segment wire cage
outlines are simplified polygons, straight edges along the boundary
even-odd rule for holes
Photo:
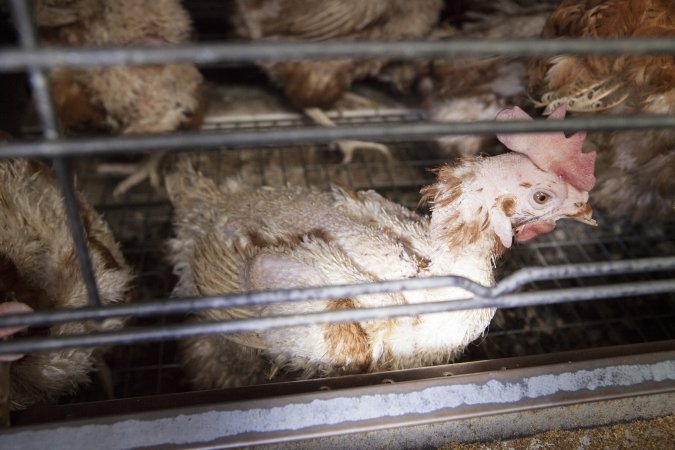
[[[21,325],[43,326],[61,322],[130,317],[126,329],[82,335],[17,339],[0,343],[0,354],[39,352],[83,346],[114,346],[106,355],[113,392],[112,401],[99,378],[75,397],[12,414],[12,427],[0,433],[0,442],[30,448],[47,439],[56,447],[68,447],[68,431],[76,430],[84,442],[101,448],[155,446],[235,446],[307,439],[302,446],[375,446],[393,438],[401,448],[438,444],[450,436],[465,441],[501,436],[484,428],[460,433],[461,421],[501,413],[502,426],[514,412],[593,400],[596,408],[613,398],[639,402],[646,415],[672,414],[675,370],[675,221],[633,224],[599,216],[596,230],[569,222],[532,243],[512,248],[497,265],[497,284],[491,288],[454,276],[169,300],[175,279],[165,253],[166,240],[172,236],[172,209],[165,193],[147,186],[116,198],[111,194],[118,176],[97,174],[92,168],[112,157],[132,152],[189,151],[220,179],[238,175],[261,185],[342,186],[351,189],[374,189],[387,198],[412,209],[417,207],[420,189],[434,178],[428,170],[448,161],[436,152],[435,137],[475,133],[675,128],[675,116],[601,117],[551,121],[431,123],[413,102],[370,110],[331,111],[337,128],[311,127],[301,114],[287,108],[255,116],[238,107],[208,117],[202,130],[165,135],[67,138],[60,136],[45,74],[51,68],[191,61],[206,69],[225,63],[225,69],[262,60],[341,57],[454,57],[470,55],[636,54],[675,53],[674,39],[583,41],[456,40],[447,42],[263,43],[202,42],[174,47],[95,50],[39,47],[25,1],[9,2],[20,44],[0,50],[0,72],[26,71],[39,118],[41,137],[0,144],[1,158],[42,158],[51,161],[60,187],[90,305],[85,308],[0,316],[0,328]],[[271,384],[218,391],[193,392],[186,383],[176,352],[176,339],[198,335],[337,321],[349,321],[484,307],[499,308],[485,335],[469,346],[454,364],[400,371]],[[309,299],[323,299],[442,286],[460,286],[474,294],[469,300],[307,314],[301,317],[270,317],[215,323],[185,323],[185,314],[199,310]],[[136,276],[134,301],[125,306],[101,306],[73,186],[73,173],[79,189],[110,226]],[[329,143],[342,138],[386,141],[394,156],[392,160],[362,155],[343,165]],[[225,88],[231,105],[274,97],[259,79]],[[488,386],[530,386],[544,376],[550,388],[505,400],[505,389],[494,391]],[[634,418],[626,412],[637,405],[628,403],[601,415],[606,422]],[[311,441],[316,437],[377,430],[381,432],[345,441]],[[117,442],[100,435],[109,432],[125,439]],[[407,436],[398,435],[402,426],[411,427]],[[599,410],[588,407],[586,417]],[[652,401],[646,393],[662,396]]]

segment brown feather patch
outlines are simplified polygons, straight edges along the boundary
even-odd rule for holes
[[[433,171],[437,174],[437,180],[434,184],[424,187],[420,190],[421,198],[419,204],[430,202],[437,206],[442,207],[450,205],[458,199],[462,193],[461,187],[463,180],[470,181],[468,176],[459,177],[454,174],[455,166],[449,165],[445,165]]]
[[[476,166],[465,160],[461,166],[445,165],[435,170],[437,177],[437,182],[433,185],[423,188],[421,192],[422,196],[421,202],[431,201],[435,207],[446,207],[457,201],[463,195],[462,184],[469,183],[476,178]],[[442,230],[449,248],[461,248],[466,245],[476,243],[489,222],[486,218],[487,214],[481,207],[475,217],[469,220],[462,220],[457,212],[448,216]]]
[[[512,217],[516,210],[516,200],[512,196],[508,196],[504,195],[506,196],[501,196],[496,199],[496,206],[500,208],[504,213],[508,217]]]
[[[482,214],[482,208],[481,206],[481,209],[477,215],[479,218],[482,215],[483,219],[481,224],[480,227],[480,231],[483,232],[488,229],[488,228],[490,224],[490,217],[488,213]]]
[[[425,270],[430,265],[431,261],[416,251],[412,242],[409,238],[400,235],[392,229],[388,227],[382,227],[382,232],[393,241],[398,242],[401,244],[405,252],[416,264],[419,272]]]
[[[54,72],[51,77],[51,85],[54,98],[54,105],[57,111],[61,128],[67,133],[79,129],[87,129],[104,130],[108,128],[105,119],[105,115],[101,106],[97,106],[92,103],[93,94],[89,92],[86,86],[80,82],[72,71]]]
[[[329,324],[325,326],[324,336],[328,349],[327,358],[346,372],[351,373],[358,373],[368,370],[372,362],[371,350],[367,334],[363,328],[359,323],[340,323],[338,324]],[[356,303],[351,299],[342,299],[338,300],[329,301],[326,310],[331,311],[350,309],[354,309]]]
[[[459,215],[455,214],[448,218],[444,227],[444,237],[449,247],[455,249],[464,247],[468,244],[473,244],[477,242],[481,235],[481,230],[485,221],[485,219],[481,217],[477,217],[472,220],[464,221],[459,221]]]
[[[492,254],[493,252],[495,258],[499,258],[505,253],[506,249],[506,248],[503,244],[500,239],[494,239],[494,245],[492,250]]]
[[[312,62],[292,62],[278,64],[274,66],[281,78],[285,94],[294,105],[301,108],[315,107],[327,108],[337,101],[349,87],[352,81],[352,75],[349,70],[349,63],[344,61],[332,61],[327,64]]]
[[[247,235],[252,245],[260,248],[273,247],[278,247],[295,248],[302,242],[305,237],[311,237],[326,242],[330,242],[332,239],[329,233],[324,230],[319,228],[315,228],[305,233],[291,234],[286,234],[272,237],[253,230],[248,230]]]

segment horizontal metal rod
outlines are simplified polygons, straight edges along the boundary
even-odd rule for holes
[[[675,270],[675,256],[669,257],[646,258],[573,264],[567,264],[538,267],[527,267],[519,270],[501,280],[490,291],[490,297],[494,298],[504,294],[513,292],[529,283],[539,281],[594,277]]]
[[[675,54],[675,38],[628,38],[622,39],[527,39],[456,39],[441,41],[359,42],[345,41],[301,42],[296,41],[278,42],[230,42],[189,44],[178,46],[144,47],[81,48],[55,47],[43,48],[27,51],[11,49],[0,50],[0,71],[15,71],[29,68],[80,67],[105,66],[127,64],[152,64],[176,62],[189,62],[206,65],[222,62],[248,62],[308,59],[363,58],[397,59],[442,58],[473,56],[534,56],[568,54],[590,55],[661,54]]]
[[[193,336],[257,331],[285,327],[370,320],[480,308],[506,308],[577,301],[583,301],[648,295],[675,292],[675,280],[652,281],[627,283],[603,286],[584,287],[511,294],[496,298],[475,298],[429,303],[398,305],[376,308],[368,308],[311,313],[299,315],[277,316],[217,322],[192,323],[175,325],[157,326],[111,332],[103,332],[86,335],[50,336],[43,338],[16,339],[8,342],[0,342],[0,354],[24,353],[59,350],[68,348],[106,346],[179,339]]]
[[[125,154],[129,152],[196,150],[225,147],[251,147],[269,145],[293,145],[305,143],[322,143],[348,139],[380,140],[384,141],[423,140],[449,135],[486,134],[517,132],[545,132],[556,131],[573,132],[577,131],[632,130],[662,128],[675,128],[675,115],[654,116],[591,117],[567,119],[562,121],[543,120],[523,121],[490,121],[435,123],[412,123],[389,125],[373,125],[354,127],[337,127],[333,128],[313,127],[225,132],[198,132],[156,135],[59,139],[51,141],[14,141],[0,144],[0,158],[75,156]]]
[[[456,287],[462,288],[478,297],[492,298],[511,292],[533,281],[634,273],[642,273],[669,270],[675,270],[675,257],[661,257],[620,261],[524,268],[504,279],[492,288],[483,286],[463,277],[453,276],[446,276],[384,281],[351,285],[340,285],[308,288],[273,290],[218,296],[166,300],[93,308],[66,309],[0,316],[0,327],[48,325],[63,322],[133,316],[140,317],[167,314],[179,314],[211,309],[231,308],[288,302],[327,299],[410,290]]]
[[[0,316],[0,327],[29,326],[41,326],[73,321],[90,320],[98,320],[116,317],[142,317],[166,314],[180,314],[212,309],[233,308],[264,305],[277,303],[353,297],[360,295],[405,291],[409,290],[460,287],[480,298],[495,298],[506,293],[512,292],[533,281],[552,280],[571,278],[654,272],[668,270],[675,270],[675,257],[661,257],[609,262],[603,262],[524,268],[507,277],[492,288],[483,286],[463,277],[453,276],[443,276],[387,281],[350,285],[341,285],[310,288],[276,290],[207,297],[175,299],[93,308],[66,309]]]

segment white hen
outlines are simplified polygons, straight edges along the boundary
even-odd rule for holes
[[[438,169],[438,182],[422,190],[424,198],[432,203],[432,217],[423,217],[381,197],[373,191],[349,192],[336,188],[328,192],[309,188],[265,189],[249,191],[233,182],[219,187],[211,180],[189,170],[170,175],[166,184],[175,209],[176,238],[171,241],[171,255],[179,282],[173,294],[180,296],[212,295],[247,291],[363,282],[456,274],[485,285],[493,284],[493,262],[515,241],[523,242],[553,229],[558,218],[569,217],[592,223],[587,191],[593,187],[594,154],[582,154],[583,132],[566,139],[562,133],[499,136],[515,153],[469,160]],[[494,314],[494,309],[478,309],[385,320],[276,329],[253,333],[196,337],[183,342],[182,355],[191,381],[199,388],[225,387],[252,384],[284,372],[296,378],[414,367],[451,361],[467,344],[481,335]],[[218,320],[437,301],[471,296],[459,287],[402,293],[369,295],[325,301],[288,303],[241,309],[200,312],[194,320]],[[530,119],[521,109],[503,110],[497,118]],[[565,116],[562,108],[554,118]]]

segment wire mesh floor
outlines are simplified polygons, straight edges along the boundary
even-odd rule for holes
[[[393,155],[391,161],[378,154],[359,152],[350,164],[341,164],[340,152],[325,145],[307,145],[279,148],[225,150],[216,152],[192,153],[190,157],[197,169],[220,180],[235,176],[254,186],[312,185],[322,187],[337,184],[350,189],[374,189],[389,199],[413,209],[418,205],[420,187],[433,181],[433,174],[427,170],[446,162],[433,142],[407,142],[388,145]],[[602,346],[648,342],[675,338],[675,295],[573,303],[499,310],[485,335],[465,350],[461,362],[592,348]],[[111,193],[120,176],[99,174],[90,167],[95,161],[87,160],[86,169],[78,172],[78,186],[108,221],[129,263],[136,268],[137,299],[146,300],[168,298],[175,280],[164,252],[165,240],[171,236],[171,206],[164,192],[147,187],[136,188],[118,199]],[[541,266],[675,255],[675,223],[635,226],[628,223],[612,222],[600,216],[598,229],[563,221],[554,232],[526,245],[514,246],[498,264],[497,280],[526,266]],[[108,355],[116,398],[163,394],[187,391],[176,355],[176,342],[163,342],[156,344],[143,344],[114,348]],[[218,114],[205,125],[207,129],[263,128],[306,124],[306,119],[296,113],[289,113],[282,108],[281,112],[253,120],[249,117],[234,120],[226,114]],[[400,122],[422,120],[418,112],[395,107],[366,114],[335,114],[334,121],[355,124],[372,121]],[[612,281],[595,278],[530,283],[525,290],[586,286]],[[96,380],[90,389],[68,402],[103,398]],[[675,276],[671,273],[623,276],[620,281],[649,280]],[[130,326],[181,321],[179,316],[157,319],[135,319]],[[177,158],[171,157],[165,163],[168,171]]]

